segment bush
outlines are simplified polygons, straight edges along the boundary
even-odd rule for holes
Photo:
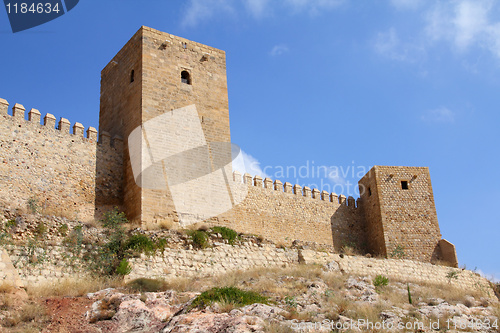
[[[382,275],[377,275],[373,281],[374,286],[376,287],[383,286],[387,286],[389,281],[390,280],[386,277]]]
[[[111,229],[115,229],[120,226],[126,223],[128,223],[128,221],[124,212],[119,212],[118,208],[115,207],[112,211],[105,212],[103,216],[102,223],[105,228]]]
[[[130,274],[130,273],[132,269],[131,265],[128,262],[126,258],[123,258],[116,269],[116,274],[124,276]]]
[[[192,230],[194,231],[189,231],[188,235],[190,236],[194,246],[201,249],[208,247],[208,234],[204,231],[196,230]]]
[[[27,204],[28,211],[32,213],[32,214],[36,214],[38,212],[39,208],[38,201],[36,197],[32,197],[28,199]]]
[[[404,246],[400,245],[397,245],[391,253],[389,254],[391,258],[403,259],[405,256],[406,255]]]
[[[41,223],[38,223],[36,228],[35,228],[34,232],[37,237],[41,237],[47,232],[47,228],[43,222],[39,222]]]
[[[149,254],[151,254],[155,252],[156,248],[156,244],[148,237],[144,235],[139,234],[137,235],[133,235],[128,238],[125,244],[125,249],[131,249],[138,252],[143,252]]]
[[[66,236],[68,234],[69,228],[67,224],[64,224],[58,227],[58,233],[62,236]]]
[[[233,244],[235,240],[236,240],[238,236],[238,232],[226,227],[216,226],[211,228],[211,232],[212,234],[216,233],[221,234],[222,238],[228,241],[229,244]]]
[[[255,292],[242,290],[235,287],[224,287],[222,288],[213,288],[200,294],[192,303],[190,306],[190,309],[195,308],[202,308],[210,305],[215,302],[222,303],[222,302],[231,304],[235,306],[239,307],[256,303],[261,303],[266,304],[269,302],[267,298]]]
[[[126,286],[133,292],[158,292],[168,290],[168,284],[164,280],[158,279],[141,278],[130,281]]]

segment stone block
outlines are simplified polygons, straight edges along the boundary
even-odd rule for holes
[[[29,121],[30,121],[34,123],[40,124],[41,116],[41,112],[40,114],[39,110],[33,108],[29,111],[28,116]]]
[[[25,109],[23,105],[16,103],[13,107],[12,109],[13,113],[13,117],[18,118],[24,119]]]

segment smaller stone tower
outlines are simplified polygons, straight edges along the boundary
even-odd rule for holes
[[[390,257],[403,257],[428,262],[438,259],[443,259],[440,246],[441,240],[441,235],[438,223],[429,171],[427,167],[374,166],[359,182],[362,203],[366,221],[368,238],[368,250],[374,254]],[[448,257],[448,261],[454,261]]]

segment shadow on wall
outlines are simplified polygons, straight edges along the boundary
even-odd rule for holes
[[[458,263],[455,246],[451,243],[445,239],[441,239],[436,245],[433,252],[431,262],[435,263],[440,261],[452,267],[458,268]]]
[[[357,208],[341,204],[340,206],[331,217],[331,227],[333,244],[334,248],[337,253],[358,254],[363,255],[367,253],[367,236],[366,227],[363,218],[362,213],[359,208]]]
[[[111,210],[117,206],[119,210],[123,210],[123,198],[124,194],[123,185],[124,181],[123,152],[123,141],[120,137],[116,137],[110,140],[110,135],[106,132],[102,132],[99,143],[96,147],[96,163],[95,178],[96,182],[95,187],[95,212],[94,216],[95,220],[100,220],[104,212]]]

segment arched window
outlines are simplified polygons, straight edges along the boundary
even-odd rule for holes
[[[136,71],[132,70],[130,76],[130,81],[131,83],[134,82],[135,78],[135,72]]]
[[[191,79],[190,75],[188,71],[182,71],[181,74],[181,82],[187,84],[191,85]]]

